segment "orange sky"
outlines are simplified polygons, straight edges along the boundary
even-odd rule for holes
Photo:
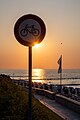
[[[1,27],[0,34],[0,69],[13,69],[11,68],[19,69],[19,68],[23,69],[28,68],[28,47],[23,46],[19,44],[16,40],[14,36],[13,29],[14,31],[14,25],[17,19],[25,14],[32,13],[37,15],[41,17],[45,23],[46,25],[46,35],[43,41],[41,42],[39,48],[33,47],[32,52],[33,50],[33,68],[40,68],[49,69],[47,68],[53,69],[57,69],[58,67],[57,61],[62,53],[63,59],[63,68],[80,68],[80,52],[79,54],[80,48],[80,1],[78,0],[69,0],[71,1],[63,0],[50,0],[52,1],[44,0],[45,1],[41,0],[39,1],[35,0],[35,2],[28,0],[24,0],[24,3],[22,0],[12,1],[9,0],[5,1],[0,1],[0,16],[1,14],[0,23],[0,29]]]

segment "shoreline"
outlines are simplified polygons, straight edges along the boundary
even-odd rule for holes
[[[79,84],[77,83],[72,83],[74,84],[68,83],[65,84],[63,83],[60,85],[60,83],[56,84],[58,83],[54,83],[50,81],[51,82],[45,81],[47,82],[42,82],[37,80],[39,82],[36,82],[36,80],[34,81],[32,81],[33,84],[37,83],[35,84],[42,84],[43,85],[44,84],[56,86],[65,86],[70,87],[70,86],[76,88],[80,88],[80,82]],[[24,84],[28,83],[28,79],[11,79],[14,80],[16,82],[20,81],[22,83],[26,83]],[[43,81],[44,81],[44,80],[43,79]]]

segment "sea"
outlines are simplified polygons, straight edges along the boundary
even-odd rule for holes
[[[57,73],[59,72],[55,69],[32,69],[32,81],[34,82],[38,82],[50,84],[58,84],[56,85],[60,84],[60,74]],[[80,88],[80,69],[63,69],[62,74],[62,78],[61,82],[64,86],[64,84],[68,86],[69,85],[70,87],[70,85],[77,88],[77,87]],[[28,70],[24,69],[0,69],[0,74],[4,74],[9,75],[12,79],[17,80],[15,79],[22,80],[27,80],[27,82],[29,77]]]

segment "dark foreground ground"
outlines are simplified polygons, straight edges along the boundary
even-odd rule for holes
[[[9,77],[10,76],[0,75],[0,120],[27,120],[28,118],[28,95],[24,89],[20,86],[19,85],[15,85]],[[32,120],[63,120],[62,118],[58,116],[41,103],[36,99],[35,99],[33,95],[32,104]]]

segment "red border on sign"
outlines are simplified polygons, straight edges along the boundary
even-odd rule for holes
[[[22,45],[29,46],[34,46],[35,44],[35,42],[30,43],[26,41],[23,40],[20,36],[18,30],[20,25],[23,21],[28,19],[32,19],[38,22],[41,28],[41,33],[39,37],[38,36],[38,40],[35,41],[38,43],[40,43],[43,39],[45,35],[46,31],[46,28],[44,23],[42,19],[35,15],[29,14],[27,15],[25,15],[18,19],[14,27],[14,34],[18,42],[22,44]]]

